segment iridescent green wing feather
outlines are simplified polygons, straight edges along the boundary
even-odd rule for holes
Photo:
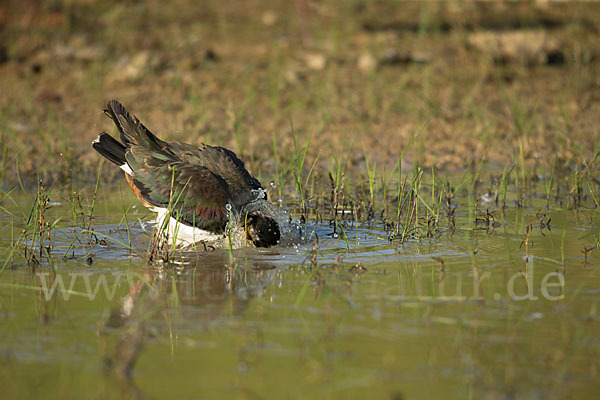
[[[131,148],[126,154],[127,161],[134,172],[134,183],[139,189],[144,199],[151,204],[158,207],[171,209],[174,217],[183,223],[214,232],[223,232],[227,221],[226,206],[230,201],[227,183],[220,177],[203,166],[179,160],[165,160],[164,154],[153,152],[139,146]]]
[[[169,144],[169,150],[178,155],[181,160],[196,165],[201,165],[207,167],[212,172],[224,180],[227,184],[230,197],[234,201],[243,196],[249,193],[253,190],[257,190],[262,188],[259,182],[248,173],[243,162],[230,150],[220,147],[215,147],[203,144],[199,148],[182,143],[176,142]]]

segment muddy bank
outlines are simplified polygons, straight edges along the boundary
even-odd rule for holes
[[[350,151],[349,167],[364,168],[366,154],[380,165],[393,166],[402,153],[406,162],[452,170],[483,160],[502,167],[522,152],[529,165],[550,168],[556,153],[561,165],[578,165],[592,154],[598,136],[600,75],[598,71],[600,6],[593,4],[505,4],[413,3],[395,5],[367,2],[324,4],[301,0],[294,2],[233,2],[198,5],[180,0],[165,8],[160,1],[118,3],[114,2],[78,1],[67,3],[10,2],[0,6],[1,41],[0,46],[0,148],[3,185],[15,184],[18,170],[23,180],[34,182],[38,174],[60,180],[93,179],[99,160],[88,145],[98,132],[112,129],[101,113],[106,100],[117,97],[143,119],[152,130],[169,139],[228,146],[243,157],[255,173],[273,174],[273,136],[285,159],[295,137],[302,143],[312,134],[307,163],[318,157],[317,166],[327,171],[334,155]]]

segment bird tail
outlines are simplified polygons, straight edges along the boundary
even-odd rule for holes
[[[126,164],[126,159],[125,155],[126,147],[121,143],[105,132],[102,132],[92,143],[93,148],[99,153],[106,158],[120,167]]]

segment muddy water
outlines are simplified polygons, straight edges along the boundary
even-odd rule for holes
[[[147,266],[143,255],[150,240],[144,212],[136,207],[128,210],[129,235],[121,218],[132,200],[118,191],[100,192],[92,225],[98,240],[85,241],[86,234],[72,226],[69,202],[57,202],[48,212],[49,221],[61,217],[53,232],[52,261],[42,256],[40,265],[28,266],[22,256],[13,258],[0,275],[0,384],[4,398],[42,397],[47,398],[273,398],[500,399],[597,398],[600,379],[600,290],[597,249],[589,250],[598,240],[597,212],[589,202],[572,211],[556,207],[545,211],[550,227],[539,223],[544,201],[519,210],[512,205],[504,211],[492,206],[496,224],[475,223],[483,212],[458,202],[454,230],[442,225],[433,237],[390,242],[380,222],[346,226],[346,237],[331,237],[329,224],[308,224],[309,233],[320,238],[298,247],[263,250],[236,249],[231,259],[227,250],[179,255],[171,264]],[[0,215],[0,250],[2,266],[9,256],[11,243],[20,233],[33,196],[18,197],[16,202],[4,202]]]

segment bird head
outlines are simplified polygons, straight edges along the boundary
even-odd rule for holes
[[[279,226],[273,218],[266,215],[263,212],[255,210],[248,213],[245,222],[245,227],[247,239],[251,240],[256,247],[269,247],[278,244],[280,237],[280,231]]]

